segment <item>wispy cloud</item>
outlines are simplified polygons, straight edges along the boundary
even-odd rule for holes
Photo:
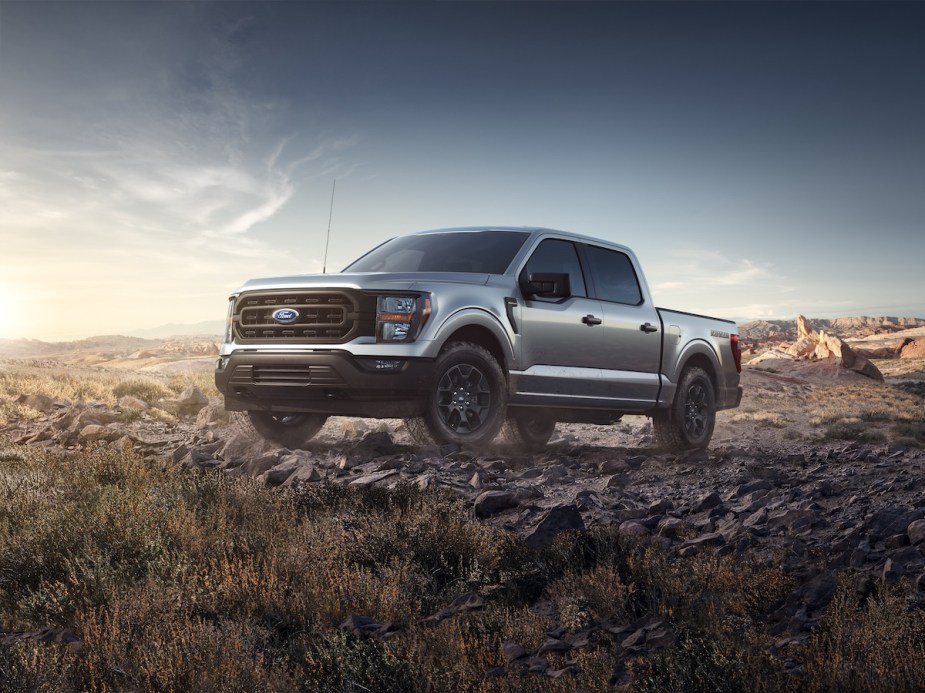
[[[96,320],[110,320],[126,329],[170,321],[195,321],[222,308],[225,293],[246,277],[299,271],[306,263],[260,238],[258,231],[282,211],[304,185],[333,170],[344,178],[357,163],[349,157],[358,140],[353,135],[283,135],[278,125],[287,106],[256,99],[244,91],[236,74],[242,62],[235,45],[239,25],[217,27],[202,42],[201,50],[183,52],[159,63],[159,71],[126,70],[131,76],[144,75],[145,83],[126,82],[117,70],[95,74],[92,83],[61,85],[61,90],[87,91],[78,110],[45,114],[39,128],[25,107],[8,115],[17,132],[0,142],[0,227],[3,231],[0,267],[6,281],[22,286],[24,295],[43,296],[79,295]],[[79,334],[102,328],[82,326],[86,316],[67,315],[54,325],[23,324],[23,334],[49,337]],[[109,92],[119,92],[119,108],[113,110]],[[43,137],[40,129],[74,136]]]

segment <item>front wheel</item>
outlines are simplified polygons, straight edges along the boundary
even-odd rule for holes
[[[448,347],[437,359],[433,378],[428,392],[423,419],[432,439],[439,444],[451,443],[480,447],[488,444],[495,438],[504,421],[506,409],[506,382],[504,373],[495,358],[483,347],[469,343],[457,343]]]
[[[664,449],[674,451],[683,451],[705,449],[709,443],[713,433],[716,417],[715,395],[712,381],[706,371],[698,367],[688,367],[682,374],[674,400],[668,409],[658,411],[652,418],[656,442]]]
[[[307,443],[321,430],[327,419],[327,415],[307,413],[289,413],[279,412],[275,413],[264,411],[252,410],[247,412],[246,422],[263,438],[273,443],[292,449],[300,449]]]

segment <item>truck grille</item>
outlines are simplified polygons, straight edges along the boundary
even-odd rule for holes
[[[245,293],[239,297],[235,308],[234,323],[235,340],[240,343],[279,343],[333,344],[347,342],[359,336],[371,336],[375,334],[375,298],[350,291],[293,291],[287,292]],[[282,323],[273,316],[279,309],[289,309],[298,314],[293,321]]]

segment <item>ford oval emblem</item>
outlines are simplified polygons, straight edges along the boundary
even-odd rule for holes
[[[273,312],[272,315],[273,319],[278,323],[283,324],[290,324],[295,322],[299,317],[298,311],[288,308],[282,308]]]

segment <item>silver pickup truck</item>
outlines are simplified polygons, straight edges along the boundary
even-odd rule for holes
[[[246,411],[249,422],[263,437],[290,448],[300,448],[318,432],[329,416],[404,417],[416,441],[484,446],[503,429],[528,450],[539,450],[548,442],[558,421],[610,425],[629,413],[651,417],[658,444],[670,450],[703,449],[711,439],[717,410],[739,406],[741,364],[736,323],[655,307],[635,255],[626,247],[598,239],[542,228],[479,227],[429,231],[391,239],[365,254],[340,273],[249,280],[230,297],[227,328],[214,377],[229,411]]]

